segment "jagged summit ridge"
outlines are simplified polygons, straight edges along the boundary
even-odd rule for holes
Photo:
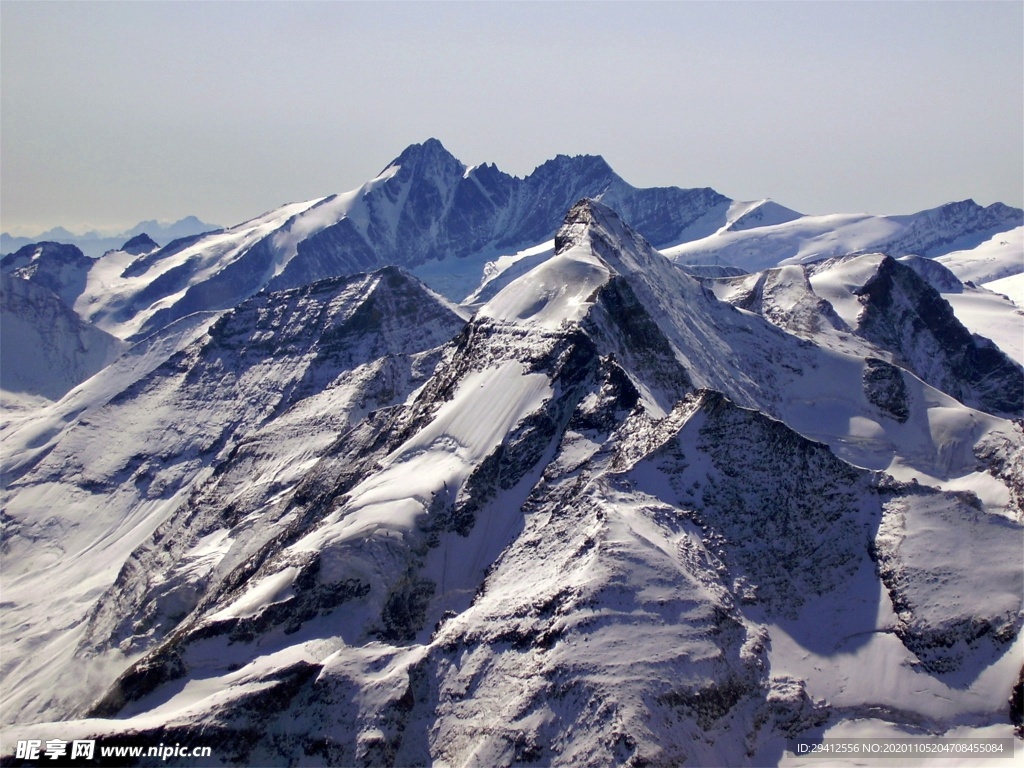
[[[53,408],[62,414],[4,433],[5,610],[0,614],[8,719],[59,718],[62,738],[217,740],[217,760],[240,764],[731,764],[780,762],[788,739],[844,732],[1008,733],[1006,700],[1020,659],[1023,435],[1019,425],[964,404],[930,386],[876,342],[856,335],[861,312],[902,315],[922,297],[915,272],[878,254],[743,276],[729,290],[736,307],[672,264],[609,201],[618,196],[642,216],[670,202],[690,229],[757,223],[707,190],[633,191],[616,183],[570,198],[541,246],[469,318],[396,264],[270,291],[266,282],[337,267],[345,245],[361,237],[366,250],[345,252],[346,264],[373,263],[374,249],[488,237],[503,225],[533,221],[532,191],[491,166],[460,170],[427,141],[355,192],[289,206],[219,234],[218,250],[190,243],[137,257],[113,252],[104,272],[144,287],[104,309],[126,314],[152,300],[162,308],[134,326],[142,331],[188,308],[214,307],[171,322],[133,348],[146,364],[122,360]],[[55,732],[53,723],[10,729],[14,739]],[[549,190],[572,190],[572,173],[554,172]],[[816,294],[831,274],[835,307]]]
[[[259,291],[295,287],[334,275],[352,274],[394,264],[410,269],[451,300],[463,300],[478,288],[491,260],[538,247],[554,236],[568,209],[583,197],[595,199],[617,211],[644,238],[682,263],[730,263],[757,269],[791,259],[803,260],[850,253],[871,244],[902,242],[904,251],[930,232],[943,236],[927,247],[929,256],[1000,228],[1021,212],[998,205],[983,209],[967,201],[920,214],[898,217],[842,216],[808,217],[769,201],[738,203],[709,188],[632,188],[599,155],[560,155],[542,164],[524,178],[513,177],[489,163],[468,168],[433,138],[406,148],[373,179],[352,192],[287,205],[234,227],[173,242],[114,269],[115,256],[88,266],[94,285],[79,281],[59,292],[86,320],[119,337],[138,340],[196,311],[223,311]]]
[[[465,175],[466,166],[453,155],[434,137],[420,144],[414,144],[405,149],[396,159],[382,170],[378,177],[395,177],[395,183],[409,183],[430,184],[442,192],[457,184],[458,179]]]
[[[789,738],[869,716],[887,732],[931,728],[1002,727],[1008,686],[1020,626],[1019,507],[1009,491],[1022,437],[1012,424],[961,405],[906,372],[801,339],[722,301],[667,260],[605,203],[577,197],[557,232],[558,247],[496,293],[468,322],[397,266],[255,296],[222,315],[201,338],[79,420],[4,489],[18,571],[6,586],[4,621],[30,627],[33,653],[20,652],[9,680],[20,710],[90,716],[62,726],[71,737],[215,735],[227,762],[276,765],[312,758],[338,764],[467,764],[777,763]],[[55,586],[79,593],[72,635],[63,635],[37,601]],[[46,536],[71,522],[96,528],[61,555]],[[969,579],[971,558],[955,556],[966,536],[989,552],[984,578]],[[50,520],[34,519],[32,501],[44,489],[55,502]],[[77,576],[75,555],[103,560],[85,582]],[[92,681],[89,692],[57,686],[46,676]],[[398,172],[373,182],[371,195],[398,178]],[[947,599],[969,582],[972,600]],[[933,509],[974,510],[932,518]]]
[[[441,290],[456,301],[469,294],[478,282],[486,259],[551,239],[569,207],[583,197],[598,197],[625,213],[656,244],[666,243],[724,212],[728,200],[709,189],[637,189],[625,183],[599,156],[561,156],[545,163],[521,180],[489,164],[468,169],[434,139],[407,148],[375,178],[353,192],[286,206],[227,230],[178,242],[143,255],[110,278],[95,281],[109,288],[87,292],[81,285],[71,301],[82,308],[84,318],[121,337],[141,338],[195,311],[222,311],[264,288],[274,290],[295,287],[327,277],[375,269],[386,264],[422,269],[439,277]],[[100,272],[110,259],[92,270]]]

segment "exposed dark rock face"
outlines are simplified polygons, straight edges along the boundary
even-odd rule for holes
[[[159,248],[159,246],[147,233],[141,233],[131,238],[122,245],[121,250],[134,255],[138,255],[151,252]]]
[[[969,199],[949,203],[934,209],[917,214],[914,222],[895,239],[872,246],[877,250],[896,256],[913,254],[924,257],[933,257],[952,250],[976,247],[996,232],[1005,231],[1024,224],[1024,212],[997,202],[984,208]]]
[[[76,299],[82,292],[86,284],[88,272],[94,264],[94,260],[84,255],[78,247],[54,242],[41,242],[27,245],[15,252],[6,255],[0,262],[0,272],[27,280],[47,289],[58,296],[71,308],[74,304]]]
[[[897,367],[876,358],[866,358],[863,378],[865,395],[870,402],[899,423],[905,422],[910,414],[907,389],[901,370]]]
[[[836,458],[826,446],[806,440],[781,423],[753,411],[738,408],[718,393],[704,391],[696,402],[700,417],[649,458],[670,479],[680,498],[691,500],[692,512],[687,512],[701,528],[707,547],[718,553],[739,583],[757,586],[741,589],[738,600],[763,604],[773,614],[794,617],[807,597],[833,591],[858,567],[869,547],[857,510],[872,478]],[[714,471],[692,473],[692,452],[709,458]]]
[[[956,318],[952,309],[939,293],[907,266],[887,257],[881,262],[875,275],[857,292],[864,307],[859,319],[858,334],[892,352],[896,363],[914,372],[928,383],[967,404],[997,415],[1019,418],[1024,412],[1024,371],[991,343],[973,336]]]

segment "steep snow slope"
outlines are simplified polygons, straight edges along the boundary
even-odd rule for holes
[[[72,388],[109,364],[127,348],[127,344],[80,319],[56,294],[36,283],[6,274],[0,274],[0,387],[4,408],[20,396],[38,396],[51,400],[59,399]]]
[[[971,316],[974,327],[990,325],[993,319],[1003,324],[996,338],[1009,338],[1022,331],[1020,315],[1004,306],[994,306],[995,297],[986,291],[964,287],[948,270],[933,261],[921,259],[898,262],[880,253],[826,260],[806,266],[790,265],[751,275],[708,281],[718,297],[740,307],[757,313],[791,333],[841,351],[895,363],[967,405],[1010,418],[1024,414],[1024,370],[989,341],[975,336],[960,322],[951,302],[956,300],[962,314]],[[985,301],[990,310],[1001,310],[987,323],[980,313]],[[942,294],[934,286],[948,291]]]
[[[821,216],[805,216],[738,230],[725,228],[707,237],[663,248],[664,255],[681,264],[723,264],[737,266],[749,271],[757,271],[784,264],[801,263],[866,251],[880,251],[894,257],[910,254],[934,258],[965,248],[973,248],[990,239],[1000,242],[1015,236],[1006,234],[1020,227],[1024,212],[997,203],[984,208],[968,200],[909,215],[895,216],[879,216],[864,214],[837,214]]]
[[[113,396],[84,392],[74,415],[57,413],[50,418],[59,433],[38,435],[30,423],[4,440],[14,448],[6,466],[4,495],[5,585],[4,641],[6,719],[24,711],[66,713],[70,706],[81,706],[82,688],[54,683],[80,651],[88,661],[79,668],[81,686],[107,685],[112,662],[90,653],[89,636],[97,622],[108,632],[122,619],[117,610],[109,617],[97,601],[111,585],[133,549],[149,539],[206,482],[238,486],[236,492],[250,498],[271,497],[290,487],[313,456],[372,408],[400,400],[426,376],[436,358],[428,351],[450,337],[465,321],[410,277],[390,268],[375,274],[336,279],[279,294],[261,294],[216,321],[205,335]],[[157,629],[165,611],[173,617],[188,609],[188,585],[168,599],[144,605]],[[172,572],[157,570],[146,573],[167,591],[178,583]],[[169,546],[161,548],[162,564],[173,570],[181,552]],[[219,468],[230,455],[245,466],[241,478]],[[133,591],[114,589],[112,598],[120,605],[133,599]],[[119,659],[139,653],[129,645],[109,651]],[[194,564],[185,568],[201,579],[204,569]],[[42,452],[36,447],[49,437],[50,442]],[[90,624],[82,623],[90,611],[95,614]]]
[[[211,335],[103,410],[106,423],[130,423],[159,402],[166,412],[203,413],[210,424],[241,420],[247,438],[225,441],[189,496],[161,511],[139,507],[134,551],[107,557],[123,564],[115,585],[81,602],[92,607],[87,624],[76,627],[62,669],[115,681],[98,700],[78,694],[42,705],[29,658],[12,649],[23,722],[44,712],[92,716],[60,725],[67,737],[215,743],[218,761],[271,765],[302,761],[342,764],[768,764],[780,761],[788,738],[871,716],[899,733],[963,728],[1010,734],[1007,700],[1019,661],[1022,433],[1018,427],[955,402],[892,365],[883,372],[903,396],[897,403],[876,396],[871,362],[798,339],[761,318],[723,303],[665,260],[606,207],[588,201],[574,207],[556,237],[552,256],[507,284],[440,351],[425,351],[421,372],[365,408],[338,407],[351,428],[314,426],[336,398],[313,381],[290,410],[254,401],[256,371],[279,383],[301,377],[302,292],[253,299],[217,325]],[[78,444],[106,445],[115,439],[88,425],[62,439],[11,491],[16,505],[46,478],[46,461],[65,465]],[[146,442],[176,442],[140,481],[169,491],[174,455],[191,456],[208,436],[142,431]],[[338,359],[366,360],[364,337],[343,333],[332,339]],[[899,482],[871,469],[884,470],[978,490],[979,495]],[[394,316],[371,308],[329,327],[357,330],[369,318]],[[15,593],[18,621],[26,621],[29,575]],[[126,491],[91,485],[107,505]],[[20,739],[51,726],[10,729]],[[406,331],[441,325],[405,320]],[[973,570],[983,550],[986,573]]]
[[[29,414],[8,414],[0,424],[0,437],[3,441],[4,450],[0,462],[2,481],[7,483],[53,447],[67,429],[75,424],[84,413],[107,402],[124,389],[150,373],[182,349],[204,334],[221,313],[198,313],[170,325],[148,338],[133,345],[116,360],[57,401]]]
[[[260,244],[296,215],[318,201],[287,205],[237,226],[210,234],[173,242],[161,249],[138,256],[125,251],[112,252],[99,259],[90,271],[86,286],[73,302],[78,313],[100,327],[122,338],[139,340],[172,322],[195,312],[228,309],[260,290],[273,273],[274,260]]]

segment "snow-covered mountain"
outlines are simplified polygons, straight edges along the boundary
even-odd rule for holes
[[[194,311],[226,310],[259,291],[301,286],[319,279],[395,265],[409,269],[420,267],[433,274],[432,285],[459,300],[477,285],[487,259],[550,239],[568,207],[584,196],[600,196],[623,212],[655,243],[669,243],[715,231],[731,201],[710,189],[636,189],[625,183],[599,156],[558,157],[543,164],[523,180],[486,165],[467,168],[434,139],[407,148],[374,179],[352,192],[285,206],[237,226],[196,238],[181,240],[131,260],[122,251],[108,254],[96,262],[87,286],[76,285],[72,303],[83,318],[122,338],[139,339]]]
[[[868,256],[723,280],[730,304],[670,262],[603,202],[574,204],[557,231],[526,203],[531,184],[553,198],[584,183],[558,171],[573,163],[605,173],[593,159],[562,159],[513,185],[491,168],[466,170],[428,141],[354,195],[292,206],[173,253],[113,254],[110,267],[90,271],[78,310],[109,280],[94,316],[144,340],[43,415],[3,434],[5,743],[54,733],[109,743],[210,743],[216,764],[776,764],[792,738],[857,733],[1011,736],[1013,686],[1020,677],[1024,530],[1024,432],[1012,419],[1015,362],[976,363],[991,347],[970,337],[928,280],[893,258]],[[413,262],[475,233],[462,258],[535,244],[534,253],[504,262],[470,318],[400,268],[387,267],[273,291],[274,284],[311,277],[372,232]],[[640,220],[665,199],[695,202],[662,230],[670,240],[736,213],[735,205],[706,191],[632,191],[611,185]],[[758,205],[731,220],[742,233],[801,220],[782,207]],[[454,196],[479,194],[473,215],[455,213]],[[894,318],[914,329],[913,336],[891,332]]]
[[[128,347],[126,343],[81,320],[58,296],[35,282],[0,273],[0,395],[6,408],[21,402],[32,403],[38,398],[57,401],[73,387],[106,367]]]
[[[434,138],[407,148],[376,177],[354,191],[282,206],[234,227],[181,239],[154,251],[117,250],[93,262],[84,285],[79,277],[57,291],[87,321],[123,339],[138,340],[196,311],[226,311],[259,291],[301,286],[320,279],[396,265],[411,271],[449,299],[480,305],[508,281],[547,257],[551,238],[569,207],[583,197],[598,199],[620,213],[645,238],[680,264],[713,263],[757,271],[792,259],[803,261],[867,250],[883,250],[896,257],[910,252],[931,257],[972,246],[1024,223],[1023,211],[998,204],[983,208],[968,200],[905,216],[832,215],[808,217],[769,200],[738,203],[711,189],[636,188],[623,181],[600,156],[560,156],[544,163],[524,178],[513,177],[488,164],[466,167]]]
[[[721,264],[739,267],[749,271],[758,271],[780,265],[805,263],[854,253],[883,252],[895,258],[910,254],[932,258],[958,251],[970,250],[992,239],[1005,240],[1001,235],[1024,225],[1024,211],[997,202],[984,208],[970,199],[907,215],[885,216],[862,214],[835,214],[820,216],[788,215],[767,218],[765,223],[737,228],[727,224],[704,238],[688,240],[664,249],[666,256],[681,264]],[[1024,256],[1017,250],[1018,261],[1024,262]]]
[[[168,223],[154,220],[143,221],[123,233],[104,233],[93,231],[82,234],[76,234],[63,227],[55,227],[33,237],[13,236],[5,232],[0,234],[0,253],[7,254],[41,241],[55,241],[63,244],[76,246],[87,256],[97,258],[107,251],[116,249],[127,240],[142,234],[153,237],[163,243],[168,243],[178,239],[221,229],[218,225],[206,223],[194,216],[187,216],[177,221]]]
[[[76,246],[52,242],[41,242],[28,245],[0,259],[0,273],[33,282],[55,294],[70,307],[85,289],[88,274],[95,265],[95,261],[86,256]]]
[[[962,293],[965,287],[945,267],[926,259],[901,262],[883,254],[833,258],[808,265],[789,265],[750,275],[709,280],[716,295],[740,308],[753,311],[793,334],[866,357],[882,358],[916,374],[923,380],[970,406],[1013,419],[1024,412],[1024,369],[990,340],[970,333],[937,288]],[[1010,332],[1024,320],[1018,311],[1011,309],[1001,317]]]

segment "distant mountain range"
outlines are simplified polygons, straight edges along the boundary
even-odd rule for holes
[[[154,220],[143,221],[123,233],[111,234],[104,234],[94,231],[79,235],[75,234],[60,226],[53,228],[34,237],[13,236],[5,232],[0,234],[0,254],[8,254],[28,245],[38,242],[55,242],[77,246],[85,255],[95,258],[110,250],[117,250],[129,239],[145,233],[159,243],[164,245],[183,237],[218,230],[219,226],[203,222],[194,216],[188,216],[172,223],[164,223]]]
[[[580,198],[594,198],[613,208],[654,246],[679,263],[727,264],[750,271],[793,261],[806,261],[874,249],[901,256],[907,253],[935,256],[978,245],[997,233],[1024,226],[1024,211],[997,204],[984,208],[968,201],[901,217],[855,216],[808,217],[768,201],[738,203],[708,188],[634,188],[619,177],[600,156],[557,156],[520,180],[489,165],[466,167],[433,139],[407,148],[376,177],[352,192],[286,205],[238,225],[206,235],[186,237],[134,258],[114,254],[90,268],[96,276],[73,303],[85,319],[122,338],[140,338],[196,311],[222,311],[259,292],[300,286],[319,279],[395,265],[408,269],[453,301],[461,301],[502,272],[506,280],[542,259],[565,212]]]
[[[770,201],[735,202],[710,189],[634,189],[597,157],[556,157],[522,180],[485,165],[468,169],[433,140],[409,148],[357,191],[285,206],[233,227],[160,245],[140,236],[93,260],[71,245],[32,243],[1,259],[4,321],[25,343],[5,343],[0,465],[4,576],[0,639],[4,765],[20,764],[8,746],[29,739],[99,739],[99,746],[181,744],[213,750],[190,765],[772,765],[790,759],[794,742],[866,736],[1024,738],[1024,312],[987,286],[1017,279],[1024,211],[964,201],[905,216],[808,217]]]

